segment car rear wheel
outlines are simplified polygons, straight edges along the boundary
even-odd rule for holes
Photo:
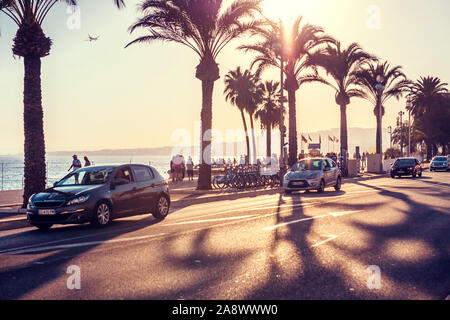
[[[341,177],[338,177],[336,184],[334,187],[336,191],[339,191],[341,188]]]
[[[112,210],[110,205],[106,202],[101,202],[96,206],[92,220],[92,224],[99,227],[104,227],[108,225],[110,223],[111,219],[111,214]]]
[[[395,174],[391,173],[391,178],[395,179]]]
[[[166,195],[162,195],[158,198],[154,212],[152,213],[155,218],[159,219],[163,219],[168,215],[170,207],[170,202],[169,198]]]
[[[47,231],[54,225],[52,224],[37,224],[33,226],[37,227],[40,231]]]
[[[319,193],[323,193],[325,188],[325,184],[323,179],[322,181],[321,179],[319,187],[317,190]]]

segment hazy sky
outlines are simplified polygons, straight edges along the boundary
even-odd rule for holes
[[[192,143],[196,142],[193,132],[200,115],[201,99],[201,82],[194,77],[198,58],[191,50],[175,44],[159,43],[136,45],[124,50],[125,45],[134,38],[126,30],[138,16],[136,5],[139,1],[127,1],[127,9],[119,11],[115,9],[111,0],[80,0],[80,29],[68,27],[69,14],[64,4],[56,5],[42,27],[54,43],[50,56],[43,59],[42,72],[44,119],[47,150],[77,150],[82,149],[152,147],[173,145],[179,142],[171,140],[174,130],[183,129],[192,132]],[[326,31],[347,45],[355,40],[366,50],[395,65],[402,65],[407,76],[414,79],[422,75],[438,76],[444,81],[450,81],[450,43],[448,33],[450,29],[450,0],[317,0],[313,1],[291,0],[266,0],[265,10],[273,16],[304,15],[307,21],[324,27]],[[0,154],[23,152],[23,61],[12,57],[11,45],[17,28],[7,16],[0,13]],[[335,103],[333,89],[319,83],[303,86],[297,93],[298,132],[311,132],[339,127],[339,110]],[[236,108],[226,103],[223,94],[223,75],[239,65],[248,68],[251,56],[235,50],[240,42],[236,41],[223,51],[218,60],[222,77],[216,83],[213,100],[213,127],[224,133],[226,129],[238,129],[242,127],[240,115]],[[375,127],[375,118],[369,103],[355,98],[348,108],[348,127]],[[406,102],[392,100],[388,105],[383,127],[394,125],[397,114]],[[278,72],[273,71],[265,73],[265,79],[278,80]],[[84,41],[88,34],[101,36],[97,42]],[[376,21],[378,9],[381,21]]]

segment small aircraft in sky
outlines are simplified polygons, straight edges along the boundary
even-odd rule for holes
[[[87,41],[91,42],[93,41],[97,41],[99,38],[99,36],[95,37],[92,37],[89,33],[88,35],[88,39],[84,40]]]

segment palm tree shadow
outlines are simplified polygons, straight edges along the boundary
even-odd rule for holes
[[[58,278],[67,271],[66,261],[71,260],[93,250],[105,241],[111,240],[124,234],[138,231],[161,222],[150,215],[138,221],[122,219],[112,221],[108,229],[99,229],[90,225],[71,225],[59,228],[51,229],[45,234],[51,244],[55,245],[62,244],[68,244],[64,238],[54,239],[55,235],[63,236],[69,232],[71,232],[70,239],[86,239],[97,237],[90,245],[57,249],[51,249],[39,252],[37,258],[25,262],[17,266],[10,270],[6,268],[0,271],[0,279],[2,279],[2,284],[0,287],[0,299],[18,299],[31,292],[42,287]],[[7,242],[25,236],[36,236],[37,240],[41,238],[43,234],[40,230],[33,230],[0,238],[0,242]],[[36,252],[23,253],[20,255],[25,256],[36,254]],[[8,252],[4,252],[0,255],[8,255]],[[33,272],[33,277],[29,276],[29,272]]]
[[[313,227],[314,223],[314,219],[304,221],[300,224],[295,223],[285,225],[286,230],[279,228],[273,229],[273,239],[271,243],[270,266],[268,281],[261,287],[250,294],[245,298],[250,300],[271,299],[327,299],[338,298],[339,295],[333,296],[333,292],[339,291],[344,292],[348,292],[348,286],[343,280],[344,276],[337,270],[330,270],[323,265],[316,255],[308,236],[314,234]],[[294,205],[298,205],[293,208],[289,215],[283,217],[280,210],[278,210],[274,226],[291,222],[300,218],[305,217],[303,207],[299,205],[302,203],[302,197],[292,195],[291,197]],[[294,255],[292,258],[299,266],[294,275],[290,274],[286,274],[286,268],[291,262],[283,261],[279,256],[279,246],[285,247],[286,244],[292,247]],[[357,298],[351,293],[346,295],[346,298]],[[313,289],[311,290],[304,290],[305,286]],[[283,201],[280,195],[279,206]]]

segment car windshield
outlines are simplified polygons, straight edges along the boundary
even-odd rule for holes
[[[436,157],[435,156],[434,161],[447,161],[447,158],[445,157]]]
[[[65,177],[55,184],[56,187],[64,186],[77,185],[98,185],[106,183],[113,171],[113,167],[92,167],[88,168],[85,168],[74,171]]]
[[[321,164],[322,160],[318,159],[304,159],[306,160],[302,160],[296,164],[291,168],[291,171],[299,171],[316,170],[320,170],[321,168]]]
[[[398,159],[395,163],[395,165],[415,165],[415,160],[413,159]]]

